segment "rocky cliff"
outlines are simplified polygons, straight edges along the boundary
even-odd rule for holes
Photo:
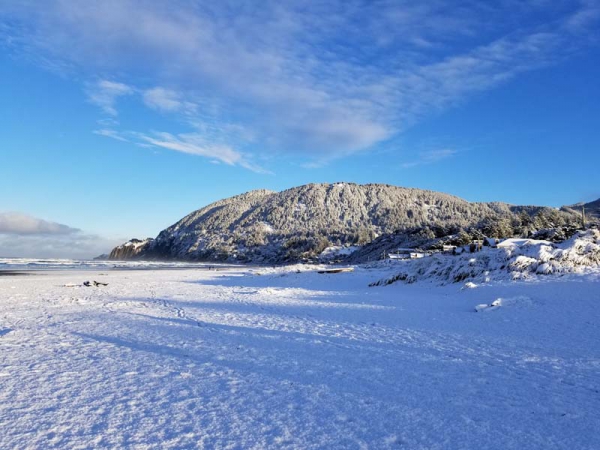
[[[109,254],[107,259],[112,260],[124,260],[139,259],[139,257],[149,246],[154,240],[152,238],[148,238],[144,240],[132,239],[123,244],[116,247]]]

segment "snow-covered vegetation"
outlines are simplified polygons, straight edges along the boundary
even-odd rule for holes
[[[465,252],[459,255],[436,254],[425,259],[394,262],[398,267],[392,276],[377,281],[374,285],[385,285],[400,281],[410,283],[420,280],[429,280],[444,283],[451,283],[467,281],[478,283],[502,280],[526,279],[539,275],[581,273],[600,267],[600,232],[594,229],[575,234],[572,238],[561,243],[553,243],[548,241],[528,239],[508,239],[495,248],[484,247],[483,251],[472,253]]]

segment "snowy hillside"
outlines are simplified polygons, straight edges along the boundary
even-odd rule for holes
[[[564,207],[565,210],[569,210],[578,213],[582,213],[582,207],[585,212],[586,220],[590,220],[592,221],[600,219],[600,199],[591,202],[585,203],[580,203]]]
[[[334,183],[330,184],[311,184],[276,193],[264,190],[254,191],[217,202],[195,211],[161,232],[156,239],[122,245],[111,252],[111,259],[225,260],[230,261],[269,263],[295,262],[317,258],[326,248],[336,246],[361,246],[386,235],[408,232],[422,240],[459,233],[473,226],[491,236],[505,237],[528,234],[543,229],[567,226],[574,230],[572,225],[580,220],[576,211],[530,206],[513,206],[502,203],[471,203],[451,195],[430,191],[375,184]]]

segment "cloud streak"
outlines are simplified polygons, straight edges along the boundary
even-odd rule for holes
[[[88,94],[88,98],[90,102],[98,106],[107,114],[111,116],[117,116],[116,102],[121,97],[127,96],[134,93],[134,89],[123,83],[106,80],[100,80],[95,83],[89,85],[87,90]]]
[[[227,164],[232,166],[237,165],[259,173],[269,173],[269,172],[252,163],[241,153],[236,151],[227,145],[210,143],[203,135],[198,133],[182,134],[176,136],[172,134],[164,132],[156,132],[152,134],[145,134],[137,133],[136,135],[140,141],[151,145],[152,146],[197,156],[203,156],[215,161]]]
[[[271,172],[252,162],[251,157],[211,138],[210,132],[181,133],[176,135],[166,132],[155,132],[143,133],[130,131],[122,132],[112,129],[98,129],[93,132],[98,135],[111,138],[123,142],[131,142],[141,147],[161,149],[207,158],[216,163],[221,163],[232,166],[239,166],[257,173],[271,174]]]
[[[161,87],[154,87],[143,92],[143,100],[146,105],[151,108],[159,111],[172,113],[175,112],[182,112],[192,114],[197,110],[197,105],[192,102],[183,100],[181,94],[175,91]]]
[[[457,154],[457,150],[446,148],[444,149],[440,149],[427,151],[419,153],[419,158],[416,160],[404,163],[400,166],[403,168],[413,168],[419,166],[433,164],[437,163],[441,161],[452,157]]]

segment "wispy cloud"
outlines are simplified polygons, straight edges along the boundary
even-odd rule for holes
[[[180,117],[182,123],[213,129],[214,142],[197,143],[193,133],[162,139],[149,132],[142,133],[157,146],[216,159],[227,164],[238,164],[256,143],[272,152],[305,154],[309,159],[323,161],[365,150],[392,138],[421,119],[507,81],[525,72],[556,63],[589,43],[592,25],[600,19],[597,2],[589,0],[557,0],[551,4],[535,0],[487,2],[468,0],[459,3],[436,0],[418,3],[399,1],[348,2],[341,0],[303,4],[266,0],[259,9],[227,1],[198,5],[182,0],[165,3],[136,0],[108,0],[91,5],[63,0],[44,2],[0,7],[0,13],[21,25],[3,32],[25,50],[47,55],[92,76],[98,73],[109,74],[88,88],[90,100],[111,116],[116,116],[118,99],[133,94],[150,109]],[[230,136],[225,129],[232,125],[251,131],[252,141]]]
[[[120,125],[119,121],[112,117],[105,117],[97,120],[97,124],[103,127],[116,127]]]
[[[226,164],[232,166],[239,166],[258,173],[269,174],[273,173],[252,162],[252,157],[212,138],[212,133],[208,131],[201,133],[182,133],[177,135],[166,132],[152,132],[144,133],[132,131],[121,131],[113,129],[99,129],[94,131],[95,134],[124,142],[131,142],[140,147],[147,148],[163,149],[207,158],[213,162]]]
[[[164,132],[156,132],[152,134],[136,134],[139,140],[156,147],[193,155],[206,157],[212,160],[231,165],[237,165],[259,173],[267,173],[269,172],[247,160],[246,156],[226,145],[212,143],[207,141],[205,137],[200,134],[195,133],[175,135]]]
[[[117,100],[121,97],[133,94],[135,89],[123,83],[106,80],[100,80],[95,83],[88,85],[87,91],[89,101],[98,106],[106,113],[112,116],[116,116],[118,114],[115,106]]]
[[[102,129],[94,130],[93,133],[102,136],[107,137],[124,142],[129,142],[129,139],[125,138],[122,133],[114,129],[110,129],[104,128]]]
[[[570,31],[579,32],[586,30],[590,26],[591,26],[600,19],[600,3],[596,0],[583,0],[582,2],[583,6],[568,18],[566,22],[566,26]]]
[[[161,87],[154,87],[143,92],[143,101],[148,107],[165,112],[180,112],[192,114],[197,110],[197,105],[192,102],[183,100],[182,95],[175,91]]]
[[[420,153],[418,159],[408,162],[402,164],[401,167],[406,168],[412,168],[417,166],[433,164],[452,157],[457,154],[457,150],[446,148],[444,149],[439,149],[426,151]]]

